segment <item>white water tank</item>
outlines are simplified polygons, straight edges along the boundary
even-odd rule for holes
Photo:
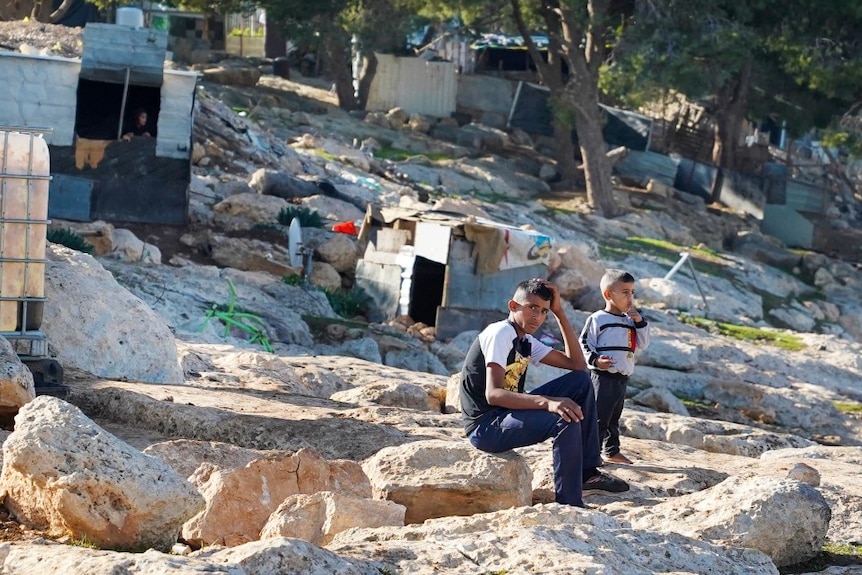
[[[127,26],[134,28],[142,28],[144,25],[144,17],[143,12],[140,8],[134,7],[120,7],[116,9],[116,24]]]

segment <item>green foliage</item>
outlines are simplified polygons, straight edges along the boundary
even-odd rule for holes
[[[757,344],[772,345],[790,351],[799,351],[805,349],[805,345],[799,337],[793,334],[772,331],[748,326],[742,326],[681,314],[679,319],[685,323],[705,330],[711,333],[716,333],[739,340]]]
[[[629,105],[638,106],[648,101],[661,102],[672,92],[679,92],[694,100],[711,99],[719,105],[741,99],[746,102],[749,117],[757,121],[774,112],[783,120],[792,136],[805,132],[812,126],[825,126],[832,116],[856,101],[862,82],[862,48],[857,40],[857,30],[862,21],[862,13],[857,4],[837,1],[813,2],[809,0],[760,0],[749,2],[726,0],[656,0],[638,4],[638,12],[618,38],[613,63],[602,70],[601,87],[607,93]],[[752,68],[751,85],[740,81],[748,64]],[[726,97],[741,87],[733,100]]]
[[[281,209],[277,216],[277,221],[280,225],[289,226],[294,217],[298,219],[302,227],[315,227],[320,228],[324,226],[324,221],[317,211],[310,210],[304,207],[299,207],[289,206]]]
[[[301,286],[304,284],[304,280],[302,276],[298,274],[289,274],[291,275],[286,275],[282,277],[282,282],[288,285],[295,286]]]
[[[69,248],[88,254],[93,254],[94,246],[88,242],[81,236],[69,228],[62,228],[60,229],[49,229],[46,235],[47,241],[57,244],[63,245]]]
[[[367,310],[367,297],[364,293],[357,289],[348,290],[340,288],[336,289],[323,290],[334,312],[343,317],[352,317],[360,315],[364,315]]]
[[[210,320],[215,319],[224,325],[223,336],[227,336],[232,328],[239,329],[247,334],[249,342],[261,345],[266,352],[273,352],[262,318],[255,314],[243,311],[236,306],[237,293],[234,284],[228,279],[229,293],[229,300],[227,304],[213,304],[210,310],[206,312],[204,321],[199,330],[203,331]]]

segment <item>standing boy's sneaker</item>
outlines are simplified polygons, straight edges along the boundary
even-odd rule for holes
[[[603,473],[599,472],[585,482],[582,487],[583,492],[594,491],[603,491],[613,493],[617,493],[624,492],[629,490],[629,486],[625,481]]]

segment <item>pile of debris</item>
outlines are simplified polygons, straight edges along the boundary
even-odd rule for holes
[[[69,58],[80,58],[82,49],[82,32],[81,28],[27,21],[10,21],[8,22],[0,22],[0,50]]]

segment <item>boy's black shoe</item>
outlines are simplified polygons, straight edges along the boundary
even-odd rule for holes
[[[613,493],[617,493],[624,492],[629,490],[629,486],[625,481],[603,473],[599,472],[582,484],[582,489],[584,492],[593,491],[603,491]]]

